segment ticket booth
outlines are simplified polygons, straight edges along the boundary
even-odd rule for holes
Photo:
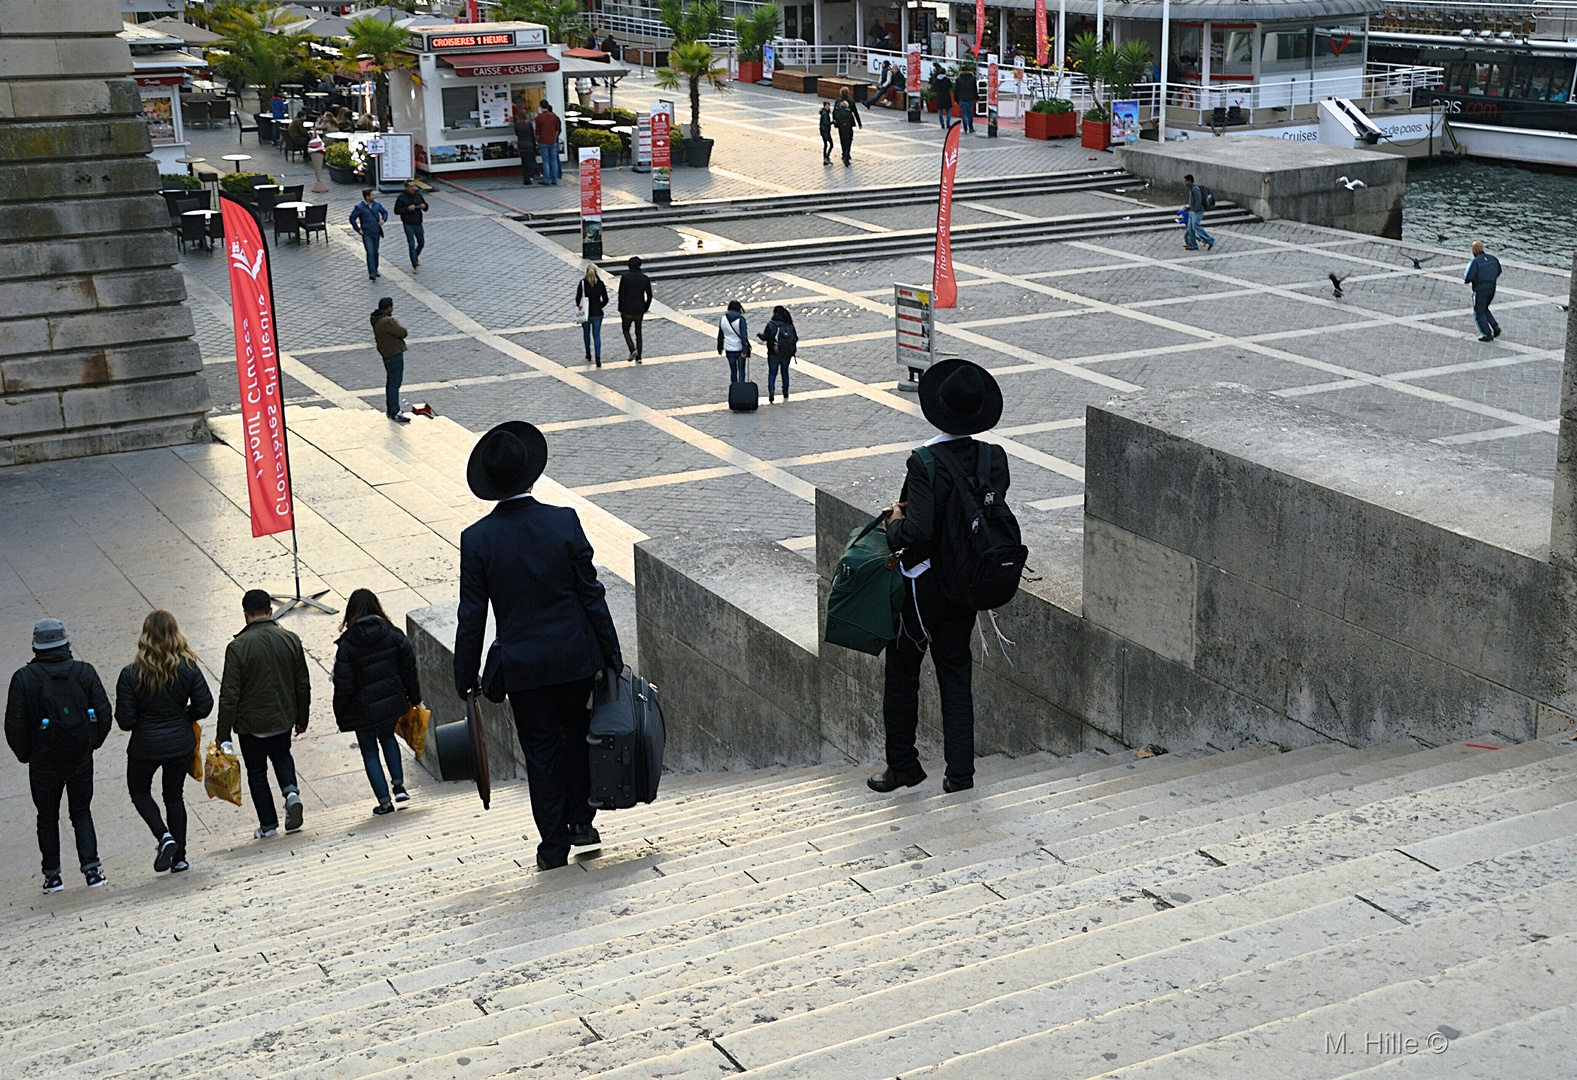
[[[389,76],[394,130],[413,134],[415,168],[428,174],[520,166],[513,128],[515,117],[529,110],[533,114],[547,101],[562,117],[565,106],[563,78],[560,74],[562,46],[549,43],[546,27],[522,21],[438,26],[412,26],[409,50],[416,58],[415,70],[392,70]]]

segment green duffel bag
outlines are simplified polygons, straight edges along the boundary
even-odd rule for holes
[[[884,513],[862,528],[854,531],[839,562],[829,594],[824,638],[827,642],[876,656],[897,636],[899,619],[904,597],[904,581],[897,556],[889,548],[884,530],[878,528],[887,520]]]

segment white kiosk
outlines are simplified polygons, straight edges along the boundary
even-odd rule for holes
[[[414,135],[413,156],[416,169],[427,174],[520,166],[513,128],[515,113],[527,109],[537,111],[546,100],[562,118],[565,107],[563,78],[560,73],[563,46],[549,43],[547,27],[520,21],[453,25],[410,26],[411,44],[408,49],[416,58],[415,70],[392,70],[389,75],[394,130]]]

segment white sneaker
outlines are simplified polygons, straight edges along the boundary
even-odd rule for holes
[[[265,829],[261,827],[254,830],[254,839],[262,839],[274,837],[278,835],[278,826]]]

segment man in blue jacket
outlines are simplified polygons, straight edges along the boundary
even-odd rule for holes
[[[376,200],[373,188],[362,191],[363,201],[356,204],[350,213],[349,223],[362,239],[366,255],[369,280],[375,280],[379,277],[378,264],[379,243],[383,234],[383,225],[389,218],[387,210]]]
[[[478,689],[487,612],[491,602],[500,650],[499,676],[509,699],[526,763],[532,809],[539,835],[537,864],[539,871],[566,865],[570,848],[601,843],[593,824],[587,742],[593,677],[601,668],[623,668],[619,640],[594,566],[592,549],[574,509],[541,504],[531,494],[546,465],[547,449],[543,434],[530,423],[510,420],[492,429],[476,444],[467,466],[467,482],[476,497],[499,503],[491,513],[461,533],[460,598],[454,656],[456,689],[463,698]]]
[[[1498,258],[1485,252],[1483,241],[1474,241],[1472,245],[1473,257],[1465,271],[1464,282],[1473,290],[1474,304],[1474,318],[1480,332],[1480,341],[1489,342],[1501,335],[1501,328],[1490,310],[1501,268]]]

